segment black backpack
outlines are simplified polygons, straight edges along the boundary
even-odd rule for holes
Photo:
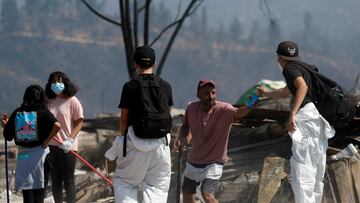
[[[165,137],[167,133],[170,133],[171,127],[171,118],[168,105],[169,101],[169,98],[164,89],[160,84],[161,78],[155,76],[154,78],[146,79],[139,77],[133,79],[138,85],[137,89],[136,94],[140,100],[137,104],[138,104],[136,111],[131,113],[130,118],[130,123],[133,127],[135,135],[141,138],[158,138]]]
[[[306,69],[309,73],[311,77],[312,88],[311,88],[310,92],[313,102],[321,115],[336,129],[342,128],[346,126],[354,117],[356,112],[356,108],[351,99],[347,95],[344,91],[343,88],[334,81],[323,75],[319,73],[316,66],[307,64],[303,62],[298,61],[294,61],[289,64],[294,65],[298,67]]]

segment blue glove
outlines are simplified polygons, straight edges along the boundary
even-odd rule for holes
[[[249,98],[249,99],[246,104],[247,107],[249,108],[253,108],[255,104],[259,101],[259,96],[255,94],[256,95],[254,95],[250,97]]]

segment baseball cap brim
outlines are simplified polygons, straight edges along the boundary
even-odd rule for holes
[[[299,56],[291,57],[280,55],[278,55],[279,57],[285,59],[285,60],[294,61],[299,61],[300,59],[300,57]]]
[[[216,86],[214,81],[212,80],[200,80],[198,84],[198,89],[207,85],[210,85],[214,87]]]

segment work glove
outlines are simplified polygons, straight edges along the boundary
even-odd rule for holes
[[[62,143],[63,144],[59,147],[64,150],[65,153],[68,153],[71,149],[72,151],[72,147],[74,143],[74,139],[70,137],[69,137]]]
[[[123,144],[123,138],[124,140],[123,136],[116,136],[116,137],[111,148],[106,151],[105,156],[108,160],[113,161],[117,158],[118,154],[119,153],[121,152],[122,154]]]

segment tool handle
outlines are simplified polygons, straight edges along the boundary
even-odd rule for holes
[[[79,159],[90,168],[96,173],[109,184],[113,186],[112,181],[102,174],[93,166],[87,161],[76,152],[72,150],[70,150],[70,154],[71,153]],[[62,144],[62,143],[57,137],[53,137],[54,140],[60,144]]]

